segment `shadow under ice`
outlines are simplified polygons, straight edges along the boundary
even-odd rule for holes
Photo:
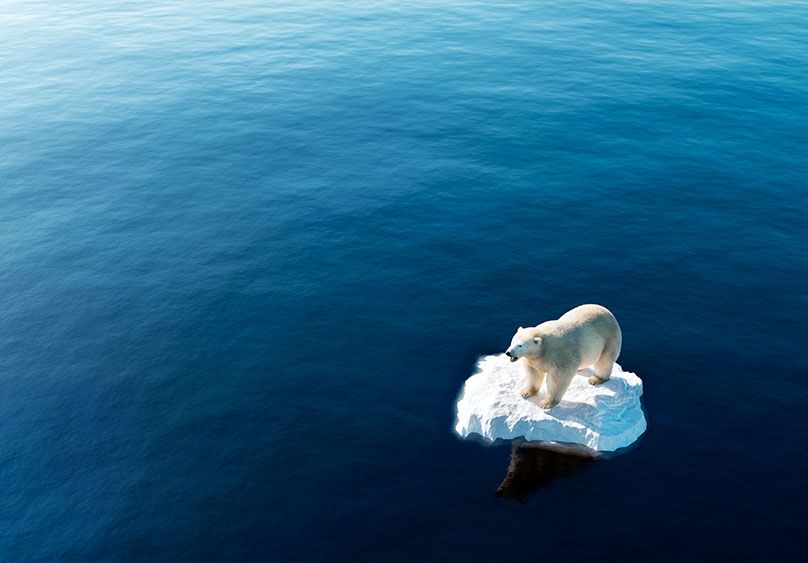
[[[529,496],[549,485],[559,477],[572,477],[590,468],[596,462],[594,457],[567,451],[558,451],[533,445],[526,446],[524,441],[513,441],[510,463],[505,477],[495,493],[497,497],[520,503],[526,503]]]

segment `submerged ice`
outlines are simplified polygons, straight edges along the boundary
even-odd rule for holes
[[[615,363],[609,380],[598,386],[589,385],[587,379],[591,372],[583,370],[574,378],[560,404],[549,410],[540,409],[537,402],[544,394],[545,388],[535,397],[524,399],[519,395],[525,375],[521,366],[510,362],[504,354],[482,357],[477,364],[477,372],[466,380],[457,400],[455,432],[462,437],[477,435],[487,440],[523,438],[530,442],[546,442],[578,445],[600,452],[609,452],[632,445],[646,429],[646,421],[640,402],[642,391],[642,381],[635,373],[625,372]]]

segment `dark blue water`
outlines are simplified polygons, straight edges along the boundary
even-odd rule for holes
[[[804,560],[808,299],[808,9],[803,2],[705,2],[212,2],[4,2],[0,17],[0,560]],[[512,460],[510,447],[460,441],[452,434],[454,398],[479,355],[502,352],[518,325],[538,324],[586,301],[609,306],[624,328],[622,366],[644,378],[648,430],[636,447],[622,456],[587,464],[550,456],[533,460],[520,493],[495,496]]]

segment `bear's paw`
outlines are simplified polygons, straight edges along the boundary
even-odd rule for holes
[[[535,389],[530,387],[524,387],[520,392],[520,394],[522,398],[527,399],[534,396],[539,392]]]
[[[548,397],[543,398],[540,402],[539,400],[538,406],[541,408],[546,410],[550,409],[558,404],[559,403],[555,402]]]

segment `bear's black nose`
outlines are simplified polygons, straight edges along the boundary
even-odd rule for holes
[[[505,352],[506,356],[511,357],[511,353],[508,351]]]

